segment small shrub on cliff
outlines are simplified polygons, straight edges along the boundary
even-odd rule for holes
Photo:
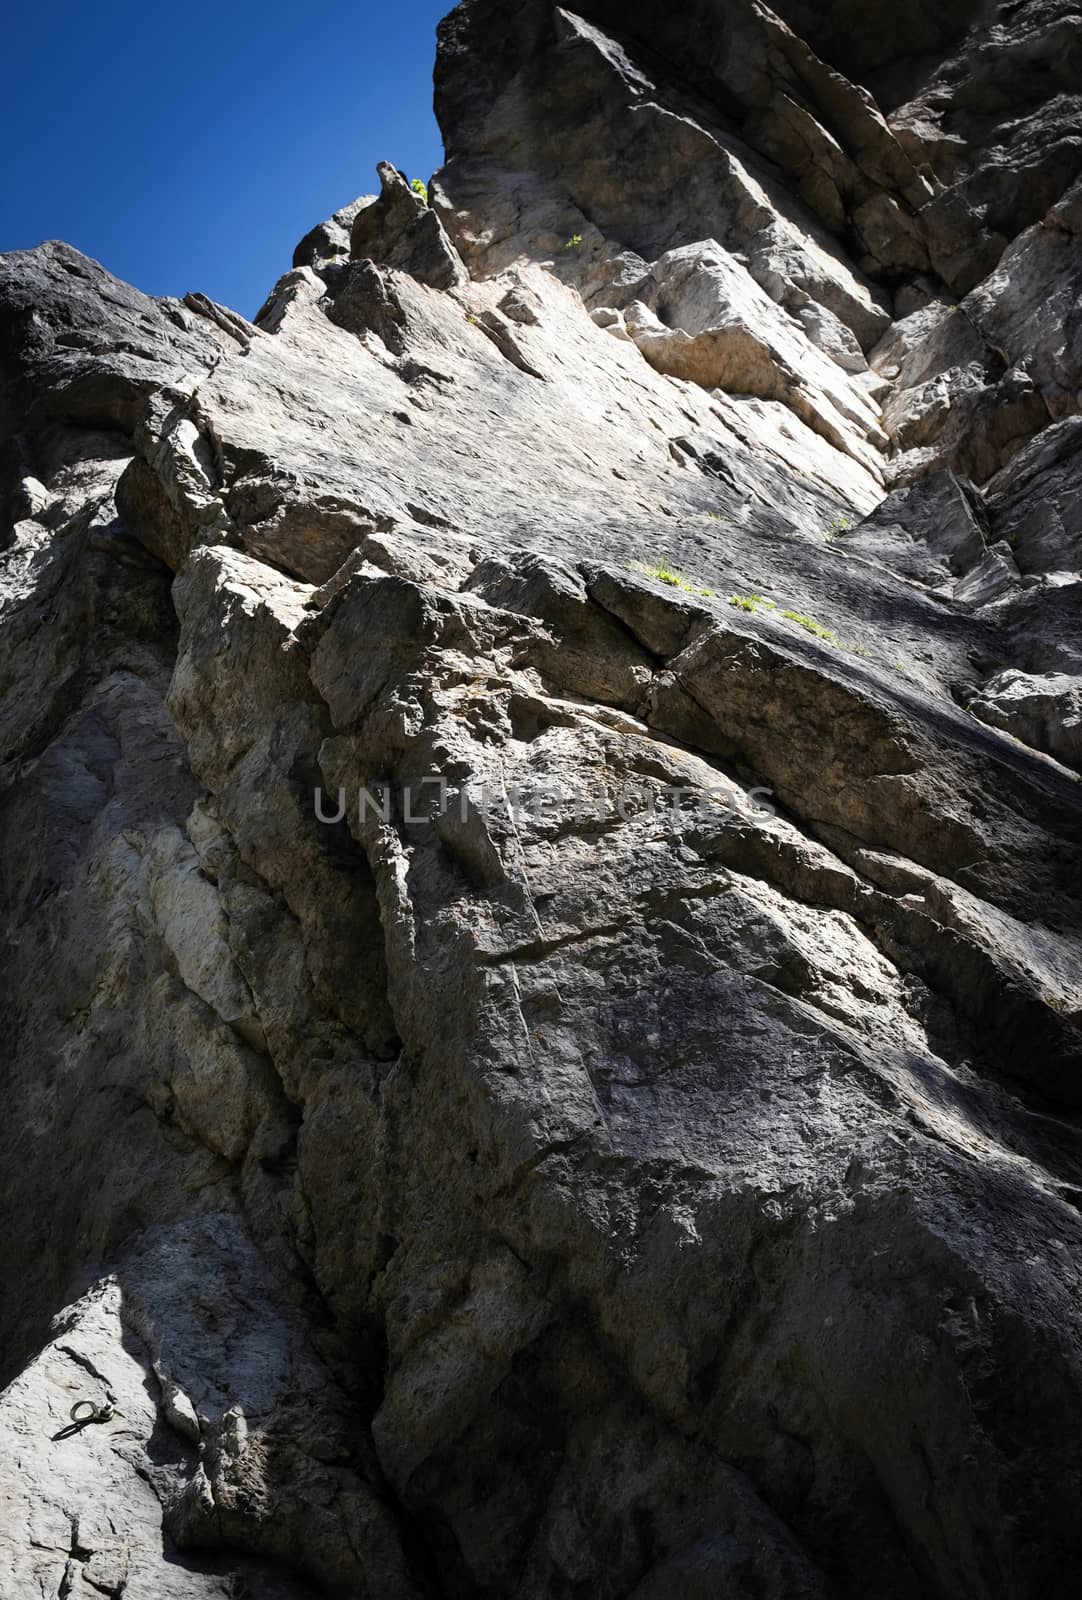
[[[426,184],[419,178],[414,178],[411,182],[410,186],[413,192],[419,196],[426,205],[428,204],[428,189]]]

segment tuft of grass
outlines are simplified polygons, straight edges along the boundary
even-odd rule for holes
[[[428,204],[428,188],[424,181],[419,178],[414,178],[411,182],[410,186],[413,192],[419,196],[426,205]]]
[[[634,568],[650,578],[685,592],[705,597],[714,597],[714,590],[700,586],[688,580],[684,574],[672,567],[665,561],[655,563],[639,562],[634,563]]]
[[[811,616],[790,609],[778,611],[776,603],[759,594],[752,593],[747,595],[733,594],[728,597],[728,604],[749,613],[756,613],[760,607],[776,613],[779,617],[796,623],[810,633],[835,647],[844,649],[858,656],[868,658],[868,651],[860,644],[844,644],[834,631],[820,623]]]
[[[563,247],[564,250],[572,250],[577,248],[581,245],[583,236],[577,233],[571,236],[565,243]]]
[[[717,511],[708,511],[706,514],[709,519],[721,522],[725,520],[723,514]]]
[[[830,538],[837,538],[851,530],[852,524],[850,520],[843,516],[838,516],[832,520],[827,530],[827,536]]]
[[[674,587],[682,587],[685,581],[681,573],[664,562],[651,565],[647,565],[644,569],[647,575],[656,580]]]
[[[841,642],[835,633],[812,617],[793,610],[787,610],[780,613],[782,617],[797,624],[813,635],[835,646],[840,646]]]

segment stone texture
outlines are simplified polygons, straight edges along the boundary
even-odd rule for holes
[[[838,536],[846,549],[858,551],[932,590],[951,592],[951,580],[968,574],[986,553],[986,533],[982,521],[982,502],[948,469],[888,494],[879,507],[853,531],[840,530]]]
[[[460,287],[468,276],[436,213],[421,196],[413,192],[404,175],[385,162],[378,169],[382,187],[379,199],[359,208],[353,220],[350,233],[350,253],[354,260],[374,259],[379,265],[395,267],[408,272],[419,281],[437,289]]]
[[[1052,419],[1076,415],[1082,402],[1082,358],[1079,353],[1080,239],[1082,235],[1082,183],[1077,184],[1032,228],[1018,237],[1003,257],[996,271],[970,295],[966,305],[981,331],[1003,351],[1007,360],[1022,366],[1039,389]],[[1080,16],[1079,41],[1082,48],[1082,20]]]
[[[982,720],[1011,734],[1025,744],[1048,753],[1078,771],[1082,770],[1082,680],[1069,674],[1031,675],[1016,670],[1003,673],[983,685],[981,694],[971,702],[970,709]]]
[[[962,289],[970,287],[994,264],[990,253],[1046,214],[1082,168],[1082,143],[1078,131],[1080,69],[1082,65],[1082,20],[1072,0],[1023,0],[1022,4],[949,7],[942,12],[936,24],[954,39],[945,59],[930,60],[911,100],[891,113],[890,124],[901,144],[917,160],[925,162],[941,187],[929,210],[932,262]],[[988,243],[970,253],[957,232],[959,224],[970,227],[975,218]]]
[[[436,89],[449,154],[426,207],[398,171],[308,234],[253,325],[201,295],[155,302],[62,244],[0,258],[0,863],[3,886],[0,1592],[50,1596],[691,1600],[1039,1600],[1072,1592],[1078,1574],[1082,1041],[1082,558],[1073,115],[1074,9],[1050,0],[983,8],[762,6],[466,1],[441,26]],[[72,1429],[79,1399],[111,1413]]]
[[[309,231],[296,247],[293,257],[294,269],[305,267],[324,269],[343,263],[349,256],[351,231],[354,220],[360,211],[376,201],[377,195],[367,194],[357,198]]]

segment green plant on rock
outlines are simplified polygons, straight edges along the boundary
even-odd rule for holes
[[[812,617],[793,610],[785,610],[779,614],[784,618],[797,624],[813,635],[835,646],[839,646],[841,642],[835,633]]]
[[[428,204],[428,188],[424,181],[419,178],[414,178],[411,182],[410,186],[412,191],[421,198],[426,205]]]
[[[705,597],[713,597],[714,591],[691,582],[678,570],[669,565],[667,561],[651,563],[640,561],[633,564],[635,569],[654,580],[688,593],[692,593]]]
[[[775,603],[761,595],[753,593],[748,595],[739,595],[735,594],[728,597],[728,604],[752,613],[756,612],[760,605],[771,611],[776,609]]]
[[[670,566],[666,560],[653,563],[640,563],[640,570],[646,575],[658,581],[677,588],[684,587],[686,582],[682,574],[676,569]]]
[[[833,538],[837,538],[851,530],[852,524],[849,519],[843,516],[838,516],[832,520],[827,531],[828,537]]]
[[[571,236],[565,243],[563,247],[564,250],[572,250],[577,248],[581,245],[583,236],[577,233]]]

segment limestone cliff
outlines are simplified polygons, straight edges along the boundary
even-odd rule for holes
[[[448,157],[423,200],[397,170],[306,236],[254,324],[203,297],[151,300],[62,243],[0,257],[0,773],[3,959],[0,1597],[149,1600],[484,1597],[494,1600],[1058,1600],[1078,1582],[1082,1475],[1082,960],[1082,10],[1074,0],[899,5],[627,0],[466,0],[440,26],[435,95]]]

